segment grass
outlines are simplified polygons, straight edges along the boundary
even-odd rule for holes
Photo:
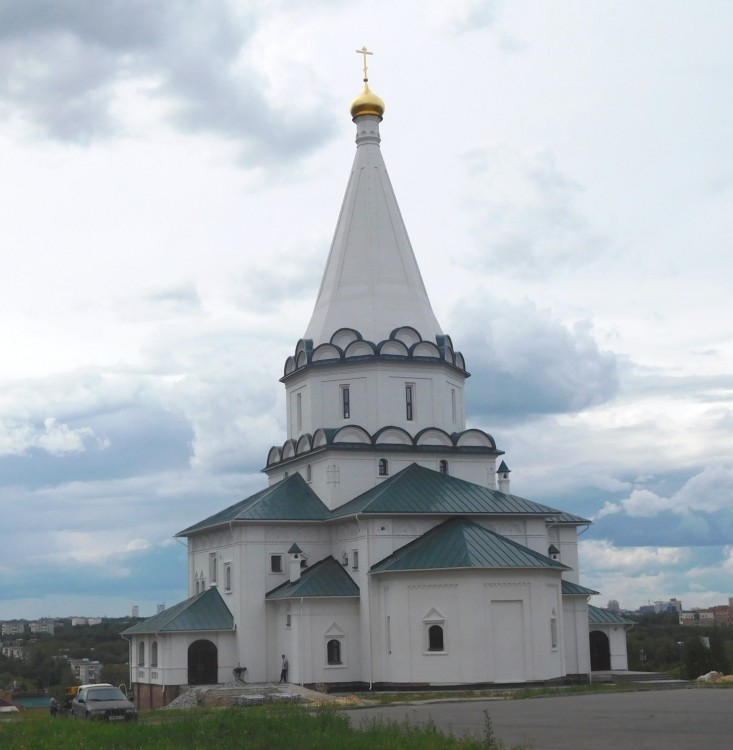
[[[485,736],[480,739],[451,737],[439,732],[434,725],[423,726],[375,722],[359,730],[352,728],[347,718],[334,710],[322,709],[314,714],[296,706],[219,709],[171,714],[155,713],[138,722],[126,724],[112,724],[64,719],[52,719],[46,714],[37,715],[27,714],[0,721],[0,747],[9,750],[96,750],[178,750],[182,748],[213,750],[246,749],[251,750],[328,750],[335,748],[342,750],[509,750],[494,734],[488,714],[485,723]]]

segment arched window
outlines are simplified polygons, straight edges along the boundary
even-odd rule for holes
[[[389,467],[388,462],[386,458],[380,458],[378,464],[378,472],[379,476],[389,476]]]
[[[447,460],[441,460],[439,463],[439,472],[442,474],[446,475],[449,473],[448,470],[448,464]]]
[[[341,664],[341,642],[337,639],[330,639],[327,643],[327,663],[330,665],[334,665]]]
[[[428,629],[428,651],[444,651],[444,640],[443,627],[439,625],[431,625]]]
[[[145,666],[145,645],[144,641],[140,641],[138,645],[138,666]]]
[[[224,570],[224,577],[225,591],[231,591],[232,585],[232,578],[231,563],[226,563]]]
[[[311,483],[312,479],[312,468],[310,463],[306,467],[306,481]]]
[[[151,645],[150,660],[150,667],[158,667],[158,645],[156,640],[154,640]]]

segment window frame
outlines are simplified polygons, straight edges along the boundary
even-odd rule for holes
[[[351,411],[350,388],[350,384],[344,384],[340,386],[341,404],[341,408],[342,418],[346,420],[351,419]]]
[[[388,459],[384,458],[380,458],[378,461],[378,476],[385,477],[389,476],[389,463]]]
[[[342,654],[342,638],[333,637],[333,636],[326,639],[326,665],[330,667],[339,667],[344,666]],[[332,652],[331,645],[334,644],[334,649],[337,660],[332,659]]]
[[[270,566],[269,570],[270,574],[276,575],[284,573],[283,558],[283,553],[270,553]],[[277,559],[277,569],[275,566],[275,562]]]
[[[415,383],[405,383],[405,415],[407,421],[414,421],[415,417]]]

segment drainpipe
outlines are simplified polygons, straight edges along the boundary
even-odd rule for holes
[[[303,604],[303,596],[300,599],[300,611],[299,634],[300,646],[299,650],[300,652],[299,656],[300,666],[300,684],[302,688],[304,681],[304,673],[303,650],[303,616],[302,612]]]

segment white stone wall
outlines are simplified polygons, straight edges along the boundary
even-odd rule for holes
[[[565,674],[561,608],[559,593],[560,578],[558,573],[539,571],[481,571],[467,570],[382,574],[372,593],[374,682],[410,682],[435,684],[493,682],[520,682],[558,678]],[[431,623],[444,623],[444,652],[431,652],[427,645],[427,629]],[[550,622],[553,606],[558,617],[558,643],[552,648]]]

